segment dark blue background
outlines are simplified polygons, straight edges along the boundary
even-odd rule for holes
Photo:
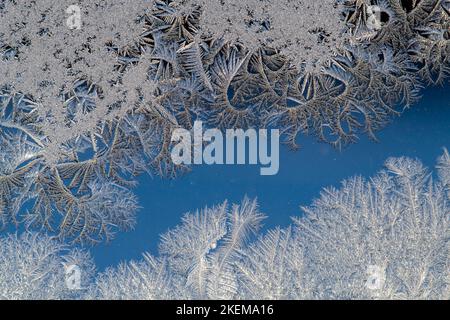
[[[239,202],[245,195],[258,198],[261,211],[268,216],[265,222],[265,228],[271,228],[278,225],[286,226],[291,222],[290,217],[302,214],[298,206],[310,204],[312,200],[318,196],[322,188],[332,185],[339,186],[341,180],[356,175],[370,176],[380,170],[386,158],[393,156],[407,156],[421,159],[426,166],[433,167],[438,156],[442,154],[442,147],[450,148],[450,87],[444,88],[429,88],[423,94],[422,100],[399,117],[394,118],[385,129],[376,134],[380,142],[374,142],[363,135],[359,142],[339,151],[325,144],[317,142],[313,137],[301,137],[299,141],[302,147],[299,151],[294,152],[285,147],[280,148],[280,172],[274,176],[259,176],[259,166],[231,166],[227,165],[211,166],[194,166],[192,172],[175,180],[169,180],[145,176],[139,177],[140,185],[135,191],[139,197],[142,208],[139,213],[136,229],[130,232],[120,232],[112,242],[94,247],[91,251],[100,270],[125,260],[140,258],[142,253],[146,251],[156,254],[160,234],[179,223],[183,213],[200,208],[220,203],[227,199],[231,202]]]

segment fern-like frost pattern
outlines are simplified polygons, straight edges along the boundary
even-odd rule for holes
[[[450,6],[448,0],[414,1],[410,4],[397,0],[370,1],[366,0],[287,1],[145,0],[78,1],[83,25],[74,29],[67,26],[67,8],[73,5],[72,1],[41,0],[32,2],[0,0],[0,132],[0,222],[4,225],[25,223],[28,227],[46,229],[72,241],[92,243],[111,239],[115,231],[131,228],[138,205],[130,190],[135,184],[135,176],[145,172],[172,178],[187,168],[173,164],[170,157],[172,131],[178,128],[192,129],[194,120],[203,120],[209,127],[221,128],[275,127],[280,129],[287,144],[296,149],[299,134],[312,134],[338,148],[356,140],[361,130],[375,139],[375,131],[416,100],[424,83],[445,84],[450,68]],[[381,15],[376,28],[371,27],[373,5],[380,9]],[[108,211],[102,212],[100,201],[107,202],[113,198],[121,199]]]
[[[180,224],[161,236],[158,257],[146,253],[141,261],[131,261],[109,269],[92,278],[93,268],[89,256],[77,251],[63,254],[61,246],[54,239],[33,233],[4,237],[1,241],[0,252],[3,258],[0,262],[0,293],[2,298],[12,299],[35,298],[134,299],[449,299],[450,218],[450,158],[447,150],[438,160],[436,174],[430,173],[419,160],[404,157],[387,159],[384,170],[368,180],[357,176],[344,181],[339,189],[327,187],[310,206],[302,208],[303,214],[293,220],[293,224],[286,228],[276,228],[261,234],[262,223],[265,217],[258,208],[257,201],[246,198],[239,204],[230,205],[226,202],[220,205],[185,214]],[[62,284],[60,263],[65,261],[81,264],[86,273],[86,281],[82,290],[67,292]]]

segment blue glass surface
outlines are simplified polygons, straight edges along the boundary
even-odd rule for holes
[[[363,135],[358,142],[340,151],[318,141],[313,137],[300,136],[301,150],[294,152],[282,145],[280,152],[280,170],[276,176],[260,176],[258,166],[239,165],[194,166],[191,172],[174,180],[162,179],[158,177],[141,176],[136,191],[142,207],[139,213],[135,230],[128,232],[120,232],[115,239],[108,244],[102,244],[90,249],[99,270],[126,260],[140,258],[143,251],[156,254],[160,234],[179,223],[182,214],[188,211],[220,203],[227,199],[231,202],[239,202],[245,195],[258,198],[261,210],[269,217],[265,220],[264,228],[290,225],[290,217],[301,215],[299,205],[309,205],[319,194],[322,188],[329,186],[338,186],[343,179],[356,175],[368,177],[379,171],[387,158],[393,156],[406,156],[421,159],[423,163],[429,167],[434,166],[436,158],[441,155],[443,147],[450,148],[450,88],[435,87],[424,90],[422,99],[415,105],[399,117],[395,117],[387,127],[377,133],[378,143]]]

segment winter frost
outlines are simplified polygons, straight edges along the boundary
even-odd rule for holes
[[[277,228],[261,234],[261,226],[265,216],[260,212],[256,200],[245,199],[239,204],[230,205],[226,202],[220,205],[185,214],[180,224],[161,236],[158,257],[146,253],[141,260],[127,262],[98,274],[92,279],[92,266],[89,256],[74,252],[63,254],[61,246],[53,239],[31,233],[5,237],[1,241],[0,252],[3,258],[0,262],[0,296],[7,299],[43,299],[66,298],[101,299],[450,299],[449,279],[450,245],[448,234],[450,230],[450,213],[449,181],[450,155],[446,150],[437,162],[437,174],[431,174],[420,161],[402,157],[388,159],[383,170],[369,180],[357,176],[344,181],[339,189],[327,188],[310,206],[302,208],[304,215],[294,219],[294,224],[287,228]],[[82,290],[67,291],[61,262],[76,263],[85,274]]]

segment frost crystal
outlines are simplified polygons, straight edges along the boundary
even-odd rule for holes
[[[448,236],[450,229],[449,203],[445,178],[449,172],[447,167],[439,172],[439,180],[433,181],[428,171],[419,161],[406,158],[391,158],[386,161],[386,169],[368,181],[358,177],[345,181],[341,189],[326,189],[320,199],[314,202],[313,206],[304,209],[305,217],[296,220],[296,227],[302,240],[302,245],[308,258],[306,271],[317,290],[317,298],[336,299],[448,299],[450,292],[449,282],[450,244]]]
[[[2,148],[0,175],[0,206],[2,223],[20,223],[19,211],[30,208],[25,221],[30,226],[45,227],[80,241],[108,239],[115,227],[130,228],[132,219],[131,214],[101,215],[86,209],[97,199],[104,199],[104,192],[122,193],[121,199],[129,196],[132,210],[137,207],[128,190],[134,183],[133,177],[143,172],[172,177],[186,168],[173,165],[170,156],[172,131],[180,127],[191,129],[194,120],[203,120],[207,125],[220,128],[276,127],[280,129],[286,142],[295,149],[298,134],[311,133],[339,148],[356,140],[359,132],[364,131],[372,137],[392,116],[417,100],[423,82],[445,83],[450,67],[449,23],[450,13],[448,1],[434,0],[408,2],[396,0],[259,1],[169,1],[120,0],[104,1],[22,1],[0,0],[0,144]],[[22,151],[17,155],[6,154],[12,147]],[[55,223],[55,212],[68,219]]]
[[[448,152],[446,151],[438,162],[438,176],[435,180],[418,160],[406,158],[391,158],[386,161],[385,169],[369,180],[357,177],[344,181],[340,189],[326,188],[312,206],[302,208],[306,215],[294,219],[294,225],[285,229],[276,228],[252,242],[252,234],[256,231],[262,217],[257,210],[256,202],[245,201],[228,212],[226,204],[184,216],[182,223],[162,236],[159,259],[146,255],[143,261],[124,265],[108,271],[99,278],[100,297],[120,299],[148,299],[157,298],[186,299],[409,299],[448,299],[450,295],[450,245],[448,234],[450,230],[448,186]]]
[[[173,7],[183,12],[192,12],[196,10],[201,12],[199,24],[199,30],[206,36],[212,36],[216,38],[222,38],[228,41],[237,41],[251,49],[256,50],[261,47],[269,47],[278,50],[295,64],[299,66],[305,64],[307,69],[320,68],[321,64],[332,58],[339,48],[343,46],[347,38],[345,34],[346,28],[343,15],[335,0],[313,1],[295,1],[287,0],[279,1],[261,0],[239,1],[199,0],[185,1],[174,1]]]
[[[21,236],[13,235],[0,239],[0,281],[0,300],[10,300],[75,299],[85,295],[95,273],[95,268],[92,260],[87,253],[77,250],[69,250],[52,238],[34,233],[25,233]],[[66,285],[67,275],[64,267],[77,265],[82,271],[80,275],[80,289],[70,288]]]
[[[69,26],[67,10],[73,5],[73,1],[51,1],[41,0],[32,2],[4,0],[0,2],[0,47],[3,58],[0,62],[1,86],[4,94],[13,98],[18,92],[27,95],[35,113],[35,125],[39,125],[43,139],[42,143],[48,147],[47,154],[50,162],[58,161],[59,148],[61,144],[95,129],[98,122],[125,112],[133,104],[132,95],[137,88],[137,84],[129,81],[124,81],[117,70],[120,57],[117,51],[137,50],[139,36],[143,29],[143,22],[138,18],[146,13],[147,5],[144,1],[117,0],[113,1],[78,1],[76,7],[80,9],[81,28],[74,29]],[[115,110],[108,112],[114,104]]]
[[[304,216],[294,219],[294,225],[284,229],[277,228],[258,236],[264,216],[259,212],[256,200],[244,199],[240,205],[221,205],[185,215],[181,224],[162,235],[158,258],[145,253],[143,260],[127,262],[98,274],[95,280],[89,282],[93,270],[88,257],[77,251],[64,255],[60,245],[49,237],[26,233],[20,237],[11,236],[0,239],[0,297],[8,299],[53,298],[126,299],[450,299],[450,244],[448,236],[450,230],[449,173],[449,156],[446,150],[438,162],[438,175],[435,180],[419,161],[403,157],[387,159],[384,169],[368,181],[358,176],[345,181],[340,189],[327,188],[311,206],[303,208]],[[60,266],[61,260],[66,265],[76,265],[88,276],[82,285],[83,290],[67,295]]]

